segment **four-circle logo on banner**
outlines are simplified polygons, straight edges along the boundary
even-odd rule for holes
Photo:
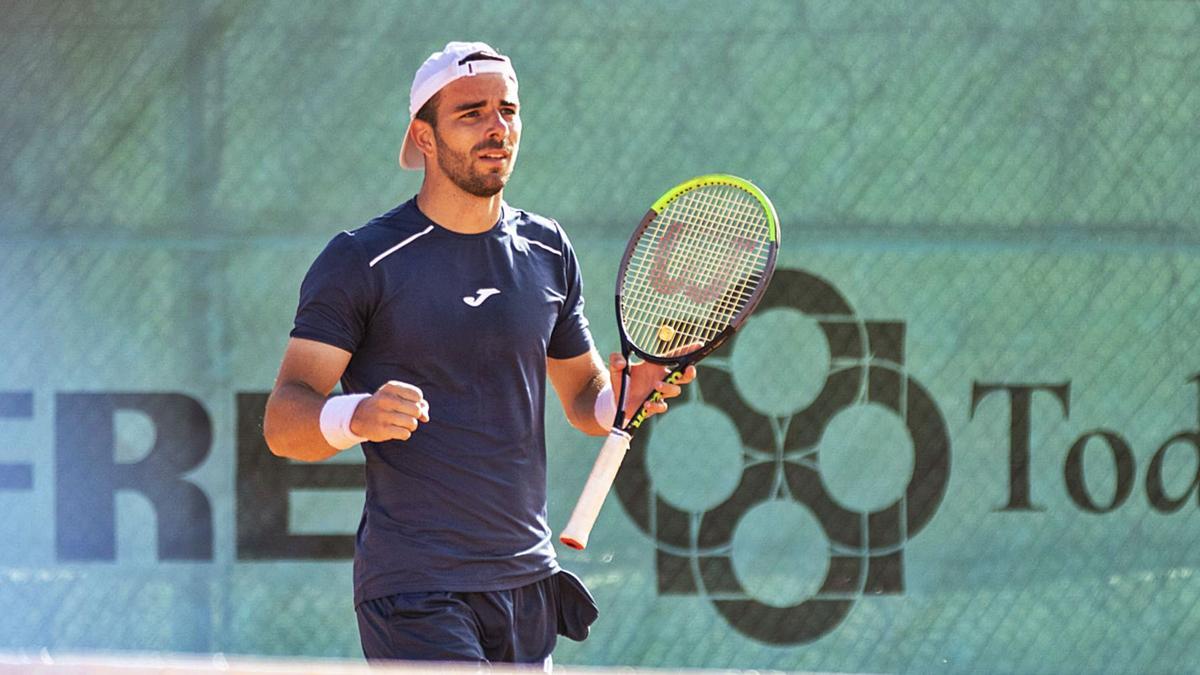
[[[621,502],[638,527],[655,540],[658,593],[704,595],[733,627],[749,637],[772,644],[803,644],[829,633],[846,617],[857,598],[865,594],[900,594],[904,587],[903,555],[906,542],[928,523],[943,498],[949,474],[950,444],[945,423],[929,393],[905,372],[904,323],[862,320],[829,282],[802,271],[780,269],[755,315],[722,352],[699,365],[699,378],[671,415],[653,419],[652,432],[636,435],[615,486]]]

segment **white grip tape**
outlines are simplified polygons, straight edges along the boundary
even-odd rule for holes
[[[332,397],[328,399],[321,410],[320,419],[320,429],[327,442],[333,447],[341,451],[367,440],[365,437],[357,436],[350,431],[350,424],[354,414],[360,402],[365,399],[370,398],[370,394],[351,394]]]
[[[598,392],[594,407],[594,417],[597,423],[603,428],[611,431],[616,417],[616,404],[615,397],[611,383],[608,383]]]
[[[611,489],[616,475],[630,444],[630,435],[620,430],[613,430],[608,436],[598,455],[591,472],[567,525],[560,535],[560,541],[573,548],[581,550],[586,547],[590,533],[607,495]]]

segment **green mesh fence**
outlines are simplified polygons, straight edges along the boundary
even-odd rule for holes
[[[0,522],[0,651],[120,649],[323,656],[357,656],[347,545],[362,506],[355,453],[318,467],[289,466],[269,456],[257,431],[307,265],[329,237],[413,195],[421,177],[396,168],[412,69],[448,39],[483,39],[511,56],[520,75],[524,140],[509,202],[560,219],[580,252],[593,328],[603,350],[616,348],[610,293],[622,245],[650,202],[673,183],[715,170],[749,177],[774,198],[783,226],[781,269],[763,308],[735,341],[703,366],[699,381],[637,440],[586,552],[559,551],[595,592],[604,612],[587,643],[562,643],[555,658],[573,664],[931,672],[1184,672],[1200,660],[1200,387],[1200,123],[1200,3],[1187,1],[630,3],[8,2],[0,6]],[[571,430],[552,404],[548,420],[552,524],[563,525],[599,444]],[[104,478],[139,463],[150,468],[132,486],[110,488]]]

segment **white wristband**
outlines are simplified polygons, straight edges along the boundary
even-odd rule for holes
[[[598,424],[606,430],[611,430],[616,416],[616,403],[614,393],[610,382],[598,392],[594,407],[594,417]]]
[[[320,416],[320,425],[321,431],[326,440],[332,447],[343,450],[368,439],[355,435],[350,430],[350,424],[357,407],[362,400],[370,398],[370,394],[353,394],[335,396],[328,399],[322,409]]]

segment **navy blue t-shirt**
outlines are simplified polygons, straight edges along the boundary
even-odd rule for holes
[[[482,591],[515,588],[542,578],[558,570],[546,513],[546,455],[544,433],[546,358],[571,358],[591,350],[577,259],[565,234],[556,222],[504,205],[499,222],[488,232],[470,235],[448,231],[422,215],[413,199],[357,229],[337,235],[316,259],[303,282],[292,336],[330,344],[353,353],[341,382],[345,393],[371,393],[391,379],[419,386],[429,404],[430,417],[409,440],[361,444],[366,458],[366,501],[357,537],[354,570],[355,604],[404,591]]]

